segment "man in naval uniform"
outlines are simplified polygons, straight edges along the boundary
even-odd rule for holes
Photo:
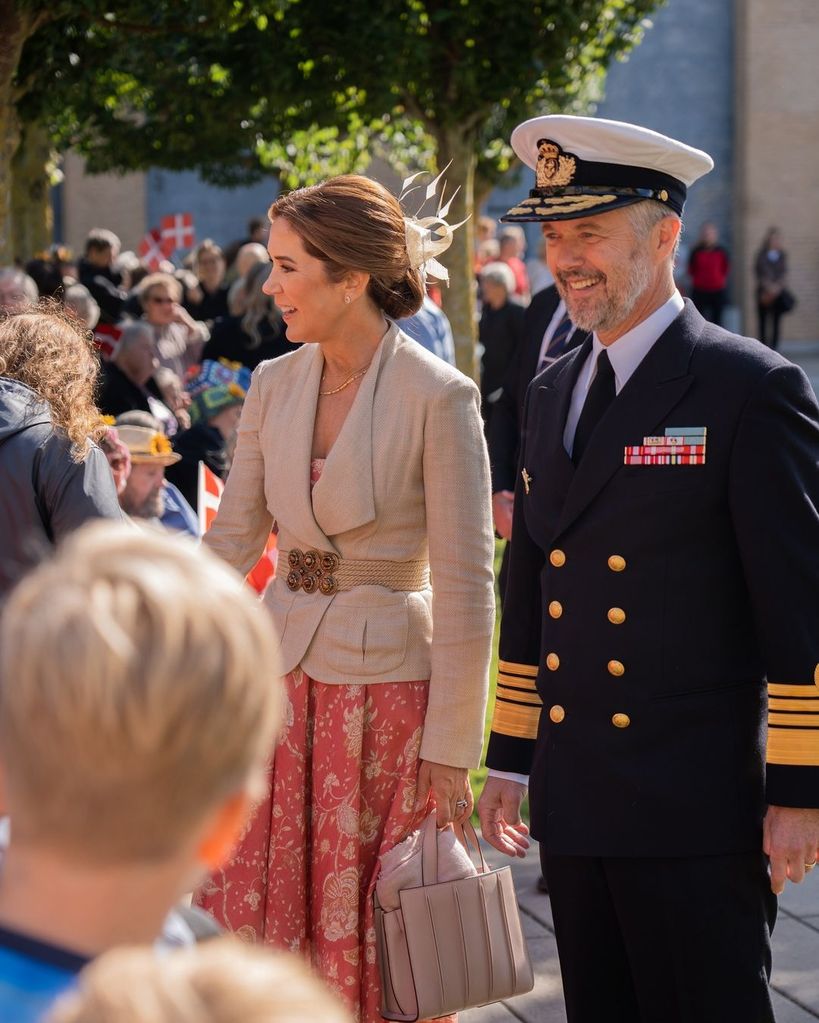
[[[519,813],[528,780],[533,831],[550,891],[569,1023],[767,1023],[774,1019],[769,991],[770,933],[785,880],[799,883],[816,862],[819,829],[819,410],[804,373],[755,341],[737,336],[707,322],[675,289],[672,272],[687,187],[714,166],[707,154],[640,127],[590,118],[546,115],[521,124],[511,138],[517,155],[534,170],[546,139],[558,163],[559,184],[539,185],[502,219],[543,223],[549,265],[573,323],[593,336],[535,378],[527,393],[514,510],[512,555],[502,620],[497,700],[487,758],[490,774],[479,805],[484,837],[501,851],[521,856],[528,843]]]

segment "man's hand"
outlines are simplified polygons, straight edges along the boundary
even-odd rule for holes
[[[763,828],[763,849],[770,860],[771,886],[773,892],[778,895],[784,891],[786,879],[799,884],[816,863],[819,852],[819,809],[810,809],[770,806],[766,815]]]
[[[507,541],[511,539],[514,502],[514,492],[506,490],[502,490],[493,494],[492,502],[494,526],[498,535]]]
[[[478,804],[478,811],[482,836],[491,846],[510,856],[523,858],[529,846],[528,834],[530,830],[520,818],[520,809],[527,790],[526,786],[514,781],[489,775]]]

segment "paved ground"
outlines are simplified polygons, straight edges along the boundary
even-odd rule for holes
[[[800,886],[789,885],[780,901],[779,914],[773,937],[774,965],[772,984],[777,1023],[809,1023],[819,1019],[819,869]],[[460,1017],[462,1023],[566,1023],[551,913],[548,897],[537,892],[535,884],[540,871],[535,845],[528,857],[514,866],[516,884],[525,931],[536,972],[536,983],[532,992],[511,1001],[464,1012]],[[819,394],[819,343],[782,346],[782,354],[801,365],[811,380],[815,391]],[[510,862],[499,854],[487,856],[495,866]]]

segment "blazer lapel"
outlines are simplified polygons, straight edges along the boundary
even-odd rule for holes
[[[272,484],[273,502],[277,517],[285,524],[298,524],[296,534],[305,545],[323,550],[333,550],[331,543],[316,521],[311,500],[310,479],[312,442],[319,386],[323,367],[323,359],[320,346],[315,344],[309,347],[309,354],[279,398],[275,416],[271,417],[270,423],[275,422],[276,434],[268,438],[265,445],[276,452]],[[283,423],[288,425],[285,430],[280,429]]]
[[[316,519],[328,536],[336,536],[371,522],[375,519],[375,501],[373,479],[373,410],[376,388],[381,369],[392,353],[398,337],[398,327],[391,323],[359,387],[356,397],[338,436],[329,454],[320,478],[313,490],[313,508]]]
[[[643,435],[650,435],[667,416],[688,390],[694,379],[688,372],[691,354],[699,335],[695,318],[688,306],[656,342],[610,407],[599,424],[575,473],[557,524],[555,536],[565,531],[593,500],[615,472],[624,465],[624,449],[627,445],[639,443]]]

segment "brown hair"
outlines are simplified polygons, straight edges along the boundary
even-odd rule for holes
[[[95,399],[99,365],[91,335],[74,317],[66,313],[52,300],[43,300],[34,308],[10,315],[0,321],[0,375],[19,381],[29,387],[49,404],[53,426],[65,432],[72,444],[72,452],[76,461],[84,461],[88,450],[88,439],[97,440],[106,432]]]
[[[271,221],[280,215],[301,238],[307,253],[327,264],[327,274],[332,281],[340,280],[347,271],[356,270],[369,274],[368,295],[389,318],[398,319],[412,315],[421,307],[425,286],[419,270],[409,267],[403,213],[397,200],[383,185],[362,176],[345,175],[283,195],[273,203],[268,214]]]

